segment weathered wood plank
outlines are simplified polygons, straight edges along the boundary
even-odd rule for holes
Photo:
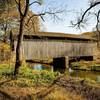
[[[88,43],[84,42],[63,42],[59,41],[61,42],[57,41],[43,41],[45,40],[41,41],[36,40],[34,41],[25,41],[23,42],[24,54],[26,59],[42,59],[40,60],[44,59],[42,60],[49,59],[58,57],[71,56],[89,56],[93,55],[93,53],[96,48],[96,42],[86,42]]]

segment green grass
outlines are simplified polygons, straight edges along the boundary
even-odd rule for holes
[[[39,99],[34,99],[35,98],[33,94],[37,97],[36,93],[38,93],[38,92],[42,94],[43,92],[43,94],[48,93],[48,95],[44,97],[44,100],[67,100],[65,99],[71,100],[83,100],[80,94],[75,95],[72,93],[68,92],[68,90],[66,90],[66,88],[59,86],[61,85],[56,85],[52,86],[52,89],[51,87],[51,83],[61,74],[58,72],[52,72],[44,70],[42,71],[37,71],[32,69],[28,67],[21,66],[19,70],[18,78],[14,80],[12,78],[12,74],[14,70],[14,66],[12,63],[11,65],[5,64],[1,64],[0,67],[0,89],[6,93],[12,96],[17,95],[21,97],[22,97],[22,93],[25,96],[29,94],[29,92],[32,98],[34,98],[31,100],[37,100]],[[70,81],[70,79],[67,73],[66,72],[66,76],[65,81],[69,83],[69,84],[71,83],[67,81]],[[86,80],[85,82],[90,84],[91,82],[90,80]],[[75,78],[71,78],[72,80],[76,82]],[[84,80],[79,78],[77,82],[80,82],[80,80]],[[92,85],[96,85],[97,87],[97,84],[95,83],[93,83],[94,81],[92,83]],[[3,83],[1,86],[2,81]],[[71,84],[73,84],[72,82]],[[66,80],[67,79],[69,80]],[[73,96],[73,99],[72,98]]]
[[[46,70],[40,71],[34,70],[28,67],[21,66],[19,70],[19,73],[16,81],[15,79],[14,81],[5,83],[5,85],[15,86],[19,86],[23,87],[27,86],[28,87],[35,85],[42,85],[51,84],[55,78],[59,75],[61,74],[59,72],[55,72],[47,71]],[[11,79],[14,71],[14,65],[2,64],[0,66],[0,80],[3,81],[1,80],[6,80]]]
[[[94,71],[100,71],[100,64],[95,64],[91,66],[91,70]]]
[[[94,61],[80,61],[78,62],[73,62],[71,65],[73,69],[80,69],[87,70],[96,71],[100,71],[100,63],[98,63]]]
[[[14,66],[13,65],[5,64],[0,64],[0,76],[4,75],[5,76],[12,74],[14,70]]]

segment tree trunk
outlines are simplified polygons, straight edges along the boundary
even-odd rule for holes
[[[23,36],[23,32],[24,22],[24,18],[21,18],[20,25],[19,33],[17,42],[16,51],[16,59],[15,66],[14,75],[16,78],[16,74],[17,75],[19,71],[19,67],[21,66],[21,56],[20,58],[21,54],[21,50],[20,52],[21,48],[21,44]]]
[[[97,47],[99,51],[100,49],[100,31],[98,29],[97,31]]]

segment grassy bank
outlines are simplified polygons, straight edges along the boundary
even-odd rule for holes
[[[53,73],[53,72],[48,71],[44,70],[45,71],[40,71],[34,70],[28,67],[21,66],[19,70],[18,79],[17,81],[19,81],[19,85],[23,84],[21,85],[26,86],[33,86],[35,84],[41,84],[39,85],[44,84],[48,84],[52,83],[55,78],[59,75],[61,74],[58,72]],[[9,65],[7,64],[3,64],[1,65],[0,66],[0,79],[2,80],[7,79],[11,79],[14,71],[14,65],[13,64]],[[13,83],[14,87],[15,85],[16,84],[18,83]]]
[[[100,91],[100,86],[94,82],[77,78],[78,79],[70,77],[69,76],[65,74],[66,75],[61,75],[61,74],[57,72],[43,71],[38,71],[31,69],[32,68],[22,66],[19,71],[18,78],[15,80],[12,79],[12,75],[14,70],[14,68],[13,64],[7,65],[9,64],[1,64],[0,67],[0,99],[4,100],[8,99],[6,100],[88,100],[88,98],[91,98],[91,95],[94,94],[92,97],[93,98],[95,98],[95,96],[97,96],[96,99],[95,100],[97,100],[97,98],[99,98],[98,94]],[[84,95],[89,92],[91,92],[86,96]]]
[[[71,65],[73,69],[81,70],[94,71],[100,71],[100,62],[92,61],[81,61],[79,62],[73,62]]]

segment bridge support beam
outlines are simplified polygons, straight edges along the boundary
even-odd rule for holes
[[[69,65],[69,61],[68,56],[64,57],[53,58],[53,69],[54,71],[58,71],[62,73],[64,73],[69,66],[67,65]]]

